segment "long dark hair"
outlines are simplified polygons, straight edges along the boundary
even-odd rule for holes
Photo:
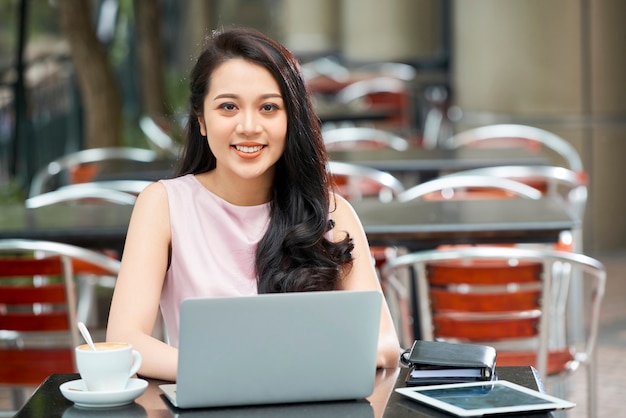
[[[316,115],[296,58],[281,44],[252,29],[234,28],[213,33],[191,72],[190,87],[190,105],[185,144],[177,175],[196,174],[215,169],[216,160],[200,130],[198,116],[202,114],[203,102],[209,88],[210,76],[219,65],[232,58],[240,58],[266,68],[278,83],[283,96],[287,115],[287,133],[284,153],[277,162],[271,205],[269,226],[256,251],[256,267],[259,293],[325,290],[333,290],[344,271],[351,267],[353,243],[349,235],[339,242],[331,242],[324,236],[334,225],[329,217],[330,201],[330,182],[326,167],[328,159],[322,139],[319,120]]]

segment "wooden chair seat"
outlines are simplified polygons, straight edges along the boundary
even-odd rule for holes
[[[75,366],[73,348],[25,349],[21,350],[0,348],[0,380],[1,385],[24,386],[39,386],[49,375],[57,373],[76,373],[77,371]]]
[[[432,286],[446,286],[452,284],[456,284],[465,283],[475,285],[492,285],[516,283],[535,283],[540,282],[543,267],[541,263],[521,260],[515,261],[515,266],[506,260],[451,260],[442,262],[433,262],[427,263],[427,272]],[[454,247],[440,247],[441,250]]]
[[[451,293],[445,290],[431,288],[430,294],[431,306],[433,310],[444,314],[448,312],[452,313],[456,312],[481,313],[491,312],[500,314],[509,311],[511,307],[515,307],[516,312],[523,311],[530,311],[540,309],[540,301],[541,291],[540,289],[525,291],[515,291],[511,293],[482,293],[462,294]]]
[[[458,200],[481,199],[524,198],[538,200],[543,194],[538,190],[526,184],[513,180],[486,175],[477,174],[453,175],[441,176],[419,184],[407,189],[398,196],[398,200],[405,202],[416,199],[429,200]]]
[[[492,190],[477,188],[473,188],[460,191],[455,191],[448,195],[446,191],[442,192],[435,192],[424,195],[423,200],[428,201],[439,201],[455,199],[458,200],[478,200],[501,199],[509,199],[519,197],[515,194],[507,191],[499,190]]]
[[[506,198],[515,198],[519,195],[505,190],[496,190],[485,187],[469,187],[462,191],[456,191],[454,198],[457,199],[483,199]],[[520,180],[516,179],[515,180],[532,187],[545,194],[548,192],[549,184],[546,180],[530,179]],[[424,196],[424,200],[443,200],[441,193],[435,193]],[[472,172],[469,170],[465,172]]]
[[[158,160],[158,155],[154,150],[130,147],[104,147],[86,149],[67,154],[51,162],[37,171],[33,177],[29,192],[29,197],[33,197],[69,184],[87,183],[94,180],[97,176],[102,174],[105,166],[107,172],[125,172],[129,164],[151,163]]]
[[[354,150],[391,149],[402,151],[406,150],[410,147],[410,143],[407,138],[389,130],[369,127],[361,127],[352,126],[348,127],[339,127],[325,128],[322,132],[325,147],[327,151]]]
[[[374,110],[388,111],[390,115],[381,122],[384,126],[407,128],[412,126],[411,103],[411,93],[408,84],[403,80],[398,79],[394,77],[382,76],[355,81],[339,90],[335,96],[337,102],[348,105],[353,105],[357,104],[365,109]]]
[[[536,351],[498,351],[497,358],[497,366],[532,366],[537,368],[537,356]],[[547,375],[550,376],[558,375],[569,370],[570,368],[570,364],[576,359],[568,348],[564,348],[559,350],[550,350],[548,354],[547,369]]]
[[[16,239],[0,239],[0,329],[2,337],[0,344],[0,385],[13,388],[13,406],[17,409],[23,401],[21,390],[24,386],[39,386],[49,375],[57,373],[75,373],[74,349],[79,343],[77,324],[77,297],[74,282],[77,274],[115,276],[119,271],[119,261],[97,252],[74,246],[54,242]]]
[[[540,247],[529,248],[497,246],[451,246],[441,249],[416,252],[395,257],[382,267],[384,274],[391,283],[409,272],[415,279],[415,292],[416,308],[422,339],[429,341],[439,340],[490,345],[497,348],[497,366],[535,366],[549,389],[553,382],[559,382],[580,366],[586,366],[589,416],[595,416],[597,379],[594,357],[600,308],[606,280],[605,267],[596,260],[578,253],[550,250]],[[574,290],[581,289],[581,295]]]
[[[32,312],[5,314],[0,315],[0,329],[18,331],[24,332],[29,331],[38,331],[42,330],[49,331],[58,331],[67,330],[68,316],[67,312],[59,311],[53,311],[51,312],[45,312],[38,314],[33,314]],[[6,288],[0,288],[0,291],[4,291]]]
[[[354,198],[359,199],[363,197],[374,196],[378,196],[380,192],[386,188],[386,187],[375,181],[363,178],[364,179],[352,179],[348,176],[336,175],[332,177],[337,188],[337,192],[348,199]]]
[[[507,260],[449,260],[447,261],[426,263],[426,269],[429,279],[429,297],[438,334],[454,335],[456,333],[464,333],[466,338],[494,339],[511,337],[511,333],[518,332],[526,338],[537,333],[537,324],[536,313],[541,311],[541,273],[543,266],[538,262],[519,260],[512,264]],[[503,321],[502,317],[521,315],[523,312],[526,318]],[[472,320],[471,313],[480,314],[493,314],[479,320]],[[501,318],[494,321],[489,318],[497,315]],[[501,337],[497,332],[504,332]]]
[[[455,339],[485,343],[516,338],[532,338],[537,336],[539,322],[539,318],[533,318],[511,319],[484,321],[486,320],[474,320],[460,321],[445,317],[440,317],[436,316],[433,320],[434,328],[434,332],[438,338],[447,339]]]
[[[94,180],[98,174],[98,167],[96,163],[85,163],[85,164],[73,167],[68,170],[69,172],[70,184],[86,183],[90,182]]]

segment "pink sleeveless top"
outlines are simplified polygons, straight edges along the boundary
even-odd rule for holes
[[[160,304],[166,327],[170,345],[177,347],[179,331],[179,307],[183,299],[191,297],[212,297],[250,295],[257,293],[255,262],[255,251],[268,226],[270,205],[266,204],[255,206],[237,206],[229,203],[206,189],[192,174],[181,177],[161,181],[167,190],[170,215],[172,255],[162,291]]]

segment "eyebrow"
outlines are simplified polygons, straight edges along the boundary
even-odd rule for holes
[[[230,98],[235,99],[239,97],[238,95],[230,93],[222,93],[224,94],[219,94],[215,96],[213,100],[223,99],[226,98]],[[260,96],[262,100],[263,99],[278,98],[282,99],[283,98],[281,94],[277,93],[268,93]]]

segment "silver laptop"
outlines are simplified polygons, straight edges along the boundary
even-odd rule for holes
[[[369,396],[373,391],[376,368],[376,357],[382,295],[375,291],[331,291],[272,294],[238,297],[186,299],[181,306],[177,384],[160,385],[161,389],[174,406],[181,408],[212,407],[359,399]]]

